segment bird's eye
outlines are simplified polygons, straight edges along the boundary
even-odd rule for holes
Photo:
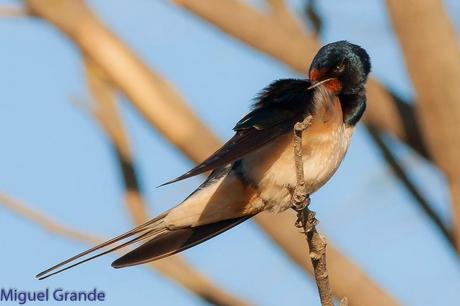
[[[336,65],[333,69],[334,72],[336,73],[340,73],[344,71],[346,66],[344,62],[341,63]]]

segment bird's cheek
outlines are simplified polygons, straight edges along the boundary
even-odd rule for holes
[[[327,71],[327,69],[325,68],[318,69],[314,68],[312,68],[309,73],[309,77],[311,81],[319,81]]]
[[[324,84],[325,87],[332,92],[336,94],[340,92],[341,91],[343,87],[341,81],[338,79],[332,79]]]

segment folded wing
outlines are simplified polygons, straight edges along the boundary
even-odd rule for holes
[[[259,96],[258,100],[254,105],[254,109],[239,121],[234,128],[237,133],[218,150],[203,162],[184,174],[159,186],[162,186],[176,182],[226,165],[235,161],[256,150],[280,136],[292,130],[295,123],[301,120],[312,111],[312,93],[308,88],[311,83],[307,80],[288,80],[278,80],[266,88]]]

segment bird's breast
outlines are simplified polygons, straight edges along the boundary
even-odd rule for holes
[[[303,152],[306,152],[303,157],[304,171],[305,181],[308,193],[313,193],[326,183],[333,175],[339,166],[348,148],[352,130],[341,124],[329,132],[311,136],[307,138],[303,145]]]
[[[312,124],[304,131],[302,136],[304,175],[308,194],[312,194],[328,181],[338,168],[347,150],[353,129],[344,125],[339,99],[334,99],[330,104],[320,108],[313,118]],[[244,167],[253,183],[257,187],[259,195],[264,203],[264,210],[281,211],[287,209],[290,205],[292,191],[296,184],[296,177],[294,151],[293,133],[288,133],[275,141],[244,158]]]

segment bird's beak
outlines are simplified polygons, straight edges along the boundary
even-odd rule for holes
[[[330,78],[323,80],[319,82],[317,82],[313,84],[309,87],[306,89],[309,90],[313,89],[321,85],[322,84],[335,79],[336,78]]]

